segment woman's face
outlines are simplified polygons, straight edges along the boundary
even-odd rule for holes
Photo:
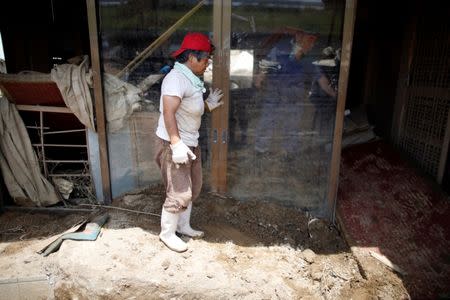
[[[194,54],[189,56],[190,67],[192,72],[198,76],[202,76],[206,70],[208,66],[210,61],[210,57],[208,53],[204,53],[206,54],[199,57],[201,58],[197,58]]]
[[[317,39],[317,36],[312,34],[309,34],[305,32],[298,32],[297,34],[296,32],[295,38],[296,44],[300,45],[304,53],[308,53],[313,47]]]

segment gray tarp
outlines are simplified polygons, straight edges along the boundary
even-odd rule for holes
[[[14,104],[11,104],[6,98],[0,97],[0,116],[1,120],[0,129],[0,164],[5,183],[10,195],[18,205],[25,206],[45,206],[52,205],[60,201],[52,185],[41,173],[38,160],[32,146],[25,126]]]
[[[54,67],[51,72],[51,79],[55,81],[60,91],[65,103],[80,121],[84,125],[95,132],[94,117],[92,99],[89,88],[92,83],[91,79],[92,79],[91,71],[89,69],[89,59],[87,55],[82,57],[82,61],[79,65],[71,64],[62,64]]]
[[[51,79],[56,82],[66,105],[75,114],[82,124],[95,132],[92,98],[88,87],[92,85],[92,74],[88,67],[89,61],[88,56],[83,56],[80,64],[63,64],[55,66],[51,72]],[[122,128],[133,112],[140,109],[141,94],[142,90],[112,75],[105,73],[103,77],[105,92],[105,106],[106,118],[109,132],[115,132]]]

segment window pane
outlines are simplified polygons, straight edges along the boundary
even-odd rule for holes
[[[108,122],[110,157],[113,197],[136,187],[145,187],[149,184],[162,182],[159,171],[153,160],[155,133],[159,112],[161,83],[164,75],[169,72],[174,63],[169,54],[179,48],[186,33],[194,31],[212,35],[212,4],[197,5],[200,1],[182,1],[138,0],[132,1],[116,0],[112,1],[100,0],[99,5],[102,64],[104,73],[103,82],[105,89],[105,101],[114,101],[114,93],[122,93],[117,104],[107,104],[113,117],[119,117],[125,114],[129,117],[122,127],[120,121],[113,120]],[[206,134],[209,130],[209,115],[205,114],[200,134],[206,185],[208,176],[210,154]]]
[[[336,105],[337,83],[339,68],[339,50],[341,46],[344,1],[313,1],[232,1],[230,74],[231,79],[229,167],[228,180],[230,193],[241,199],[259,199],[284,202],[319,212],[326,210],[326,197]]]

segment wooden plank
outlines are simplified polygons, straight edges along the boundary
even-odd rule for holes
[[[212,83],[213,87],[220,87],[222,82],[221,61],[221,49],[222,45],[221,43],[222,39],[221,35],[222,9],[222,0],[214,0],[213,5],[213,43],[215,46],[215,52],[213,58],[213,77]],[[211,189],[213,192],[217,192],[219,188],[219,154],[220,150],[219,143],[219,130],[221,119],[221,114],[217,111],[213,111],[211,114],[211,131],[210,135],[211,139],[210,143],[211,151]]]
[[[137,56],[129,63],[126,67],[115,75],[120,78],[126,73],[130,73],[138,67],[146,58],[152,54],[155,49],[156,49],[168,39],[173,33],[177,29],[186,21],[200,8],[205,4],[205,0],[202,0],[193,8],[162,34],[153,42]]]
[[[16,108],[20,111],[29,111],[44,112],[63,113],[68,113],[72,114],[72,111],[67,107],[46,106],[34,105],[16,105]]]
[[[217,111],[221,114],[220,127],[220,150],[218,172],[219,176],[218,181],[218,193],[225,193],[227,190],[227,185],[228,139],[229,135],[228,131],[229,127],[230,80],[230,52],[231,44],[230,46],[231,34],[231,4],[232,0],[222,0],[222,31],[221,35],[222,39],[222,80],[220,88],[223,92],[223,98],[224,104]]]
[[[44,132],[43,125],[44,127],[43,120],[43,112],[41,111],[39,112],[40,122],[40,130],[39,134],[40,138],[41,148],[42,159],[44,172],[45,177],[49,176],[48,175],[48,168],[45,159],[46,155],[45,155],[44,140]]]
[[[44,135],[56,134],[67,133],[81,132],[85,132],[87,130],[85,129],[75,129],[71,130],[67,130],[55,131],[51,131],[43,132]]]
[[[40,126],[24,126],[28,129],[39,129],[40,131],[41,127]],[[50,127],[42,127],[44,129],[50,129]]]
[[[228,125],[229,103],[229,75],[230,45],[231,17],[231,0],[214,0],[213,18],[214,44],[216,48],[215,54],[213,58],[213,87],[222,89],[224,105],[212,112],[211,143],[211,183],[212,191],[222,193],[226,192],[227,186],[227,166],[228,144]]]
[[[445,169],[447,162],[449,150],[450,142],[450,108],[448,112],[446,128],[444,138],[442,145],[439,163],[438,170],[437,178],[437,182],[442,185],[443,178],[445,173]],[[450,99],[450,93],[448,88],[447,90],[446,99]]]
[[[67,144],[32,144],[32,146],[36,146],[37,147],[41,146],[48,147],[78,147],[78,148],[80,147],[84,148],[88,146],[87,145],[83,145]]]
[[[98,138],[100,162],[103,196],[103,204],[110,204],[112,199],[111,194],[111,184],[110,177],[108,148],[106,126],[105,110],[101,77],[100,58],[99,52],[96,7],[96,0],[86,0],[87,8],[89,30],[91,57],[93,79],[94,91],[96,123]]]
[[[87,160],[44,160],[45,162],[52,163],[86,163],[89,161]]]
[[[49,174],[49,177],[91,177],[91,175],[89,174],[84,173],[82,174],[64,174],[60,173],[62,174]]]
[[[327,196],[328,206],[331,218],[334,223],[335,213],[335,208],[337,195],[340,159],[341,153],[344,116],[345,104],[346,100],[351,53],[353,38],[357,4],[357,0],[347,0],[346,3],[344,19],[342,49],[340,70],[336,114],[332,153],[328,185],[328,192]]]
[[[417,17],[414,15],[406,27],[405,25],[405,34],[402,47],[405,51],[406,55],[401,56],[400,67],[397,84],[397,88],[395,100],[392,126],[391,131],[391,139],[393,140],[394,144],[398,146],[399,141],[402,134],[402,127],[404,115],[404,109],[408,94],[408,90],[412,63],[414,55],[414,49],[416,42],[416,33]]]
[[[438,169],[437,180],[439,184],[443,184],[442,183],[445,173],[445,168],[447,164],[447,159],[449,159],[450,129],[450,107],[447,116],[447,121],[445,133],[443,142],[441,152]],[[450,89],[448,86],[448,78],[446,72],[442,72],[440,78],[441,83],[444,84],[446,83],[447,88],[444,89],[447,90],[443,93],[442,97],[448,101],[450,101]],[[450,40],[447,38],[446,42],[442,43],[444,48],[442,53],[449,53],[450,49]],[[449,59],[444,54],[441,58],[441,64],[443,64]],[[443,25],[446,29],[447,35],[449,31],[447,25]]]

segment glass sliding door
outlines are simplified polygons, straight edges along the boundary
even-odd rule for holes
[[[223,89],[226,105],[203,117],[200,139],[204,172],[205,190],[226,191],[238,199],[278,201],[320,213],[325,210],[335,117],[343,20],[345,0],[276,1],[272,0],[246,1],[220,0],[203,1],[147,0],[113,1],[99,0],[101,49],[104,82],[118,80],[121,87],[129,85],[137,88],[140,96],[139,103],[131,103],[130,109],[135,111],[122,129],[108,132],[113,190],[115,180],[122,183],[121,176],[134,177],[138,186],[160,181],[159,173],[153,162],[153,138],[159,112],[160,83],[173,64],[169,54],[178,48],[186,32],[197,31],[210,35],[216,46],[213,62],[204,76],[205,84]]]
[[[169,54],[178,48],[187,32],[201,32],[213,38],[213,4],[206,1],[156,0],[99,0],[99,11],[101,62],[106,106],[109,150],[113,196],[134,188],[141,188],[153,183],[161,183],[161,177],[153,158],[155,133],[159,112],[161,81],[173,66],[174,61]],[[208,186],[211,153],[208,138],[211,114],[205,114],[200,134],[201,138],[202,155],[205,177],[205,186]],[[115,94],[120,94],[120,101],[114,102]]]
[[[237,198],[276,201],[290,204],[320,213],[326,209],[327,187],[335,117],[342,31],[345,1],[279,1],[261,0],[257,1],[232,1],[231,8],[229,118],[228,170],[227,183],[229,193]]]

